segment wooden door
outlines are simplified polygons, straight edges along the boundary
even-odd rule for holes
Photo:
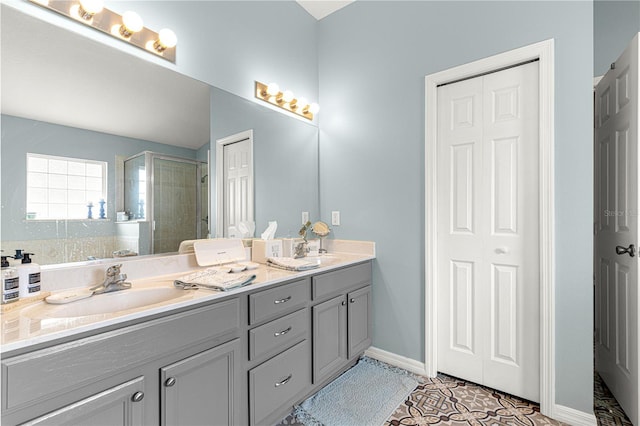
[[[596,202],[595,233],[595,291],[596,369],[633,423],[637,425],[639,397],[638,388],[638,226],[638,127],[639,113],[638,36],[636,36],[611,69],[597,85],[595,95],[595,152],[596,178],[595,198]]]
[[[539,401],[539,288],[538,99],[538,62],[533,62],[438,88],[438,301],[438,370],[459,377],[535,401]]]

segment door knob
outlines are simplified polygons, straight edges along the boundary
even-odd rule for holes
[[[634,243],[628,246],[630,247],[616,246],[616,254],[621,255],[626,254],[628,253],[630,257],[634,257],[636,252]]]

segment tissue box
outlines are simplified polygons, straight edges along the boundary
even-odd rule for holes
[[[266,263],[266,259],[270,257],[283,257],[283,245],[281,240],[270,240],[254,239],[252,245],[252,261],[259,263]]]

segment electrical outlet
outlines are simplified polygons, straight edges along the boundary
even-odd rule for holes
[[[302,224],[305,225],[309,220],[309,212],[303,211],[302,214]]]
[[[338,211],[332,211],[331,217],[332,219],[332,225],[335,226],[339,226],[340,224],[340,212]]]

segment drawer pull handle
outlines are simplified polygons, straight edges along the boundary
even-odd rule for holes
[[[142,401],[144,397],[144,393],[140,391],[133,393],[131,400],[132,399],[133,402],[138,402]]]
[[[167,387],[171,387],[175,385],[176,383],[176,378],[174,377],[169,377],[165,382],[165,386]]]
[[[291,296],[289,296],[287,297],[279,300],[275,300],[274,303],[275,304],[279,304],[289,302],[287,301],[291,300]]]
[[[275,332],[274,335],[274,337],[278,337],[286,334],[291,331],[292,327],[293,326],[289,326],[288,328],[279,332]]]
[[[350,303],[355,303],[355,299],[353,298],[351,298],[350,301]]]
[[[278,387],[286,384],[291,380],[292,376],[292,374],[288,374],[290,375],[283,380],[283,381],[275,383],[275,387]]]

